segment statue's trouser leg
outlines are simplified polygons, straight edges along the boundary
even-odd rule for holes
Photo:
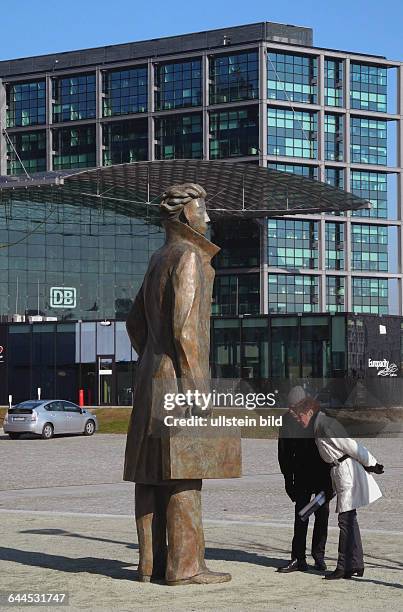
[[[176,581],[195,576],[206,570],[204,558],[205,552],[205,543],[202,523],[201,494],[202,480],[182,480],[168,487],[169,493],[167,508],[168,555],[166,574],[166,581]]]
[[[136,484],[135,489],[135,510],[139,549],[139,562],[138,571],[139,577],[144,579],[151,578],[164,578],[166,569],[167,552],[166,535],[166,501],[165,487],[141,484]]]

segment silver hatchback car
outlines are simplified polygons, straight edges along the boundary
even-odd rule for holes
[[[93,435],[98,428],[97,417],[89,411],[71,402],[63,400],[27,400],[9,409],[5,416],[3,424],[4,432],[8,434],[11,439],[16,439],[25,433],[38,434],[44,439],[50,439],[56,434],[83,434],[88,436]]]

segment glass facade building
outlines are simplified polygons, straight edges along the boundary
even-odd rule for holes
[[[155,153],[156,159],[178,159],[182,158],[191,159],[200,159],[203,155],[203,146],[202,117],[200,113],[191,113],[193,114],[167,116],[156,120],[155,128],[156,142]]]
[[[313,221],[268,219],[268,262],[269,266],[274,267],[295,269],[296,268],[307,268],[314,269],[318,267],[318,223]]]
[[[103,126],[103,163],[105,166],[110,165],[147,160],[148,156],[148,120],[139,119],[118,122],[112,122]]]
[[[305,56],[293,54],[273,53],[269,52],[267,65],[268,77],[267,90],[269,99],[282,100],[310,103],[317,103],[317,74],[317,58],[310,56]]]
[[[30,203],[12,200],[8,203],[6,215],[0,219],[0,243],[7,246],[0,255],[0,313],[5,314],[25,313],[30,316],[55,317],[59,320],[116,319],[125,319],[133,297],[140,287],[150,256],[163,242],[162,228],[148,225],[145,221],[122,213],[114,206],[108,209],[82,207],[79,203],[37,202]],[[68,287],[74,290],[74,303],[61,309],[51,290],[56,287]]]
[[[178,62],[158,65],[154,68],[156,73],[155,82],[157,87],[155,104],[157,110],[168,110],[193,106],[200,106],[202,103],[202,88],[201,59],[194,60],[196,61]]]
[[[258,154],[259,146],[259,134],[258,109],[254,107],[247,107],[249,108],[215,112],[210,113],[210,159],[220,159],[234,157],[241,157]]]
[[[257,51],[229,54],[212,56],[209,63],[209,78],[210,84],[209,88],[210,104],[217,104],[257,99],[259,98],[259,89],[258,72],[259,68]]]
[[[338,389],[342,389],[344,379],[355,387],[359,378],[377,375],[367,369],[365,338],[371,337],[371,353],[376,358],[385,354],[388,339],[375,333],[379,325],[379,318],[369,315],[349,315],[336,313],[332,315],[323,314],[251,316],[247,317],[227,316],[211,317],[211,353],[210,358],[212,378],[252,380],[256,391],[267,391],[267,382],[281,383],[308,378],[334,380]],[[0,404],[6,404],[8,393],[12,391],[14,403],[36,396],[38,386],[42,391],[42,397],[59,397],[76,402],[78,388],[83,392],[85,405],[132,405],[132,389],[136,379],[137,355],[130,345],[124,322],[111,322],[87,321],[32,324],[0,324],[0,345],[7,347],[6,362],[0,370]],[[400,369],[403,344],[403,325],[400,317],[385,316],[382,323],[393,333],[395,340],[389,353]]]
[[[102,73],[103,85],[102,113],[104,117],[132,114],[146,112],[148,108],[148,88],[147,67],[132,67],[126,70],[113,70]]]
[[[6,124],[8,128],[18,127],[22,127],[45,124],[46,120],[46,80],[40,80],[32,82],[12,83],[6,90]]]
[[[288,110],[273,108],[268,108],[268,155],[316,159],[318,151],[317,144],[317,114],[312,112]]]
[[[55,79],[52,82],[52,95],[54,100],[53,109],[53,123],[86,119],[94,119],[96,115],[96,80],[95,73],[86,75],[79,75],[67,78]]]
[[[96,163],[95,130],[95,126],[91,125],[81,125],[73,127],[66,127],[53,130],[53,142],[54,152],[53,165],[55,170],[93,167]]]
[[[25,174],[24,167],[29,173],[42,172],[46,170],[46,132],[43,130],[28,132],[19,132],[10,136],[10,140],[7,144],[7,170],[8,174],[13,175]]]
[[[238,161],[322,181],[371,201],[371,209],[348,213],[283,217],[278,219],[228,220],[212,226],[211,237],[223,249],[215,259],[216,279],[212,311],[216,317],[296,316],[332,313],[403,314],[403,169],[403,98],[396,95],[403,90],[403,64],[383,57],[313,47],[311,30],[265,23],[155,40],[20,60],[0,61],[0,174],[15,176],[53,170],[77,170],[147,160],[196,159]],[[52,325],[123,320],[151,254],[163,240],[160,229],[124,211],[110,200],[108,207],[81,207],[79,201],[57,206],[55,202],[4,202],[0,226],[0,317],[10,322],[13,316],[58,318]],[[75,288],[75,308],[55,308],[51,288]],[[272,343],[292,333],[292,325],[272,322]],[[259,342],[265,333],[257,323],[242,332]],[[31,342],[37,332],[31,329]]]

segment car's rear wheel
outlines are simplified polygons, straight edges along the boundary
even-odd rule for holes
[[[86,422],[84,431],[84,435],[89,436],[93,435],[95,432],[95,424],[93,420],[90,420]]]
[[[9,435],[10,439],[14,440],[15,439],[19,439],[19,438],[21,434],[20,433],[16,433],[15,432],[7,434]]]
[[[43,428],[42,431],[42,438],[45,439],[50,439],[53,437],[54,431],[53,425],[50,423],[46,423]]]

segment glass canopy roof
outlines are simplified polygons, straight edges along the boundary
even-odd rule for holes
[[[174,183],[197,182],[207,191],[206,204],[210,217],[214,220],[227,217],[247,217],[252,218],[310,213],[327,213],[370,208],[368,202],[352,194],[312,179],[251,164],[219,161],[184,160],[137,162],[82,171],[51,172],[23,177],[0,176],[0,202],[4,205],[15,200],[33,202],[64,202],[81,206],[109,208],[126,215],[140,217],[154,223],[159,220],[158,206],[163,192]]]

